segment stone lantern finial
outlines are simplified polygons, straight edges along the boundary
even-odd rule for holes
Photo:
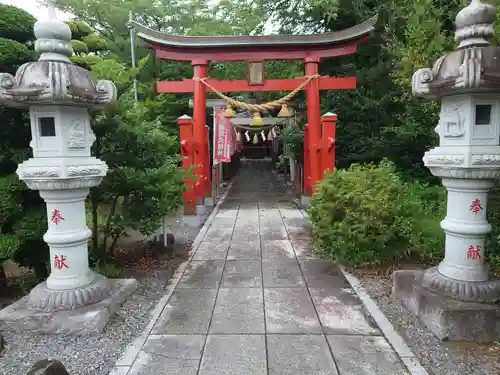
[[[463,9],[457,14],[455,22],[456,26],[455,39],[460,43],[458,48],[461,49],[474,46],[486,46],[491,45],[489,41],[492,37],[494,32],[493,26],[496,16],[496,9],[494,5],[482,3],[481,0],[472,0],[468,6]]]
[[[93,108],[100,108],[114,102],[117,97],[116,87],[112,82],[104,80],[95,81],[90,71],[71,63],[70,58],[73,54],[71,29],[67,24],[57,19],[54,0],[48,0],[48,17],[36,22],[34,26],[34,33],[36,37],[35,50],[41,54],[38,61],[25,63],[18,68],[15,77],[5,73],[0,73],[0,103],[7,106],[18,107],[26,107],[46,105],[60,105]]]
[[[61,61],[68,62],[73,53],[71,41],[71,30],[67,24],[57,19],[54,0],[47,1],[48,13],[48,18],[37,21],[34,27],[34,33],[37,39],[35,43],[35,50],[41,54],[39,61]]]

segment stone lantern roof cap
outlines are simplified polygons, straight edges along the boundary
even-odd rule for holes
[[[472,0],[470,4],[459,12],[456,17],[455,22],[456,28],[455,39],[460,42],[459,48],[464,48],[468,46],[487,45],[491,44],[487,41],[492,38],[494,31],[493,25],[496,18],[496,7],[490,4],[481,3],[481,0]]]
[[[459,43],[457,50],[446,55],[437,60],[432,69],[421,69],[414,73],[412,81],[412,88],[415,95],[421,96],[431,99],[437,99],[441,97],[463,93],[500,91],[500,48],[490,44],[494,31],[493,25],[496,17],[496,6],[484,3],[480,0],[471,0],[470,4],[457,14],[455,22],[456,26],[455,38]]]
[[[71,30],[67,24],[57,19],[53,0],[48,0],[48,18],[35,22],[34,31],[36,37],[35,50],[40,53],[39,61],[22,64],[14,76],[4,73],[0,73],[0,103],[11,107],[27,107],[39,105],[65,105],[85,107],[100,107],[116,101],[116,87],[111,81],[94,81],[89,71],[70,62],[73,51],[71,41]]]

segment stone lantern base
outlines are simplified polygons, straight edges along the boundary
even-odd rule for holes
[[[99,302],[71,310],[66,310],[52,311],[48,312],[34,309],[30,305],[30,295],[26,296],[0,311],[0,320],[10,329],[16,332],[43,334],[74,335],[87,336],[100,333],[106,325],[109,319],[117,310],[125,299],[136,289],[137,283],[135,279],[108,279],[111,289],[108,297]]]
[[[424,287],[422,282],[425,270],[400,270],[393,273],[393,298],[402,302],[409,311],[415,314],[438,339],[443,340],[462,341],[474,341],[480,343],[489,343],[500,339],[500,305],[472,302],[465,302],[438,294]]]

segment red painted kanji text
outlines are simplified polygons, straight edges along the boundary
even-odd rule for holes
[[[56,269],[69,268],[69,266],[65,263],[66,257],[63,255],[60,256],[56,255],[55,254],[54,261],[54,266]]]
[[[469,210],[473,212],[473,214],[477,215],[479,212],[483,210],[483,208],[479,199],[476,199],[472,201],[471,205]]]
[[[65,220],[61,213],[59,209],[53,209],[51,217],[51,222],[57,225],[62,221]]]
[[[481,257],[480,250],[481,252],[481,247],[479,246],[473,246],[471,245],[468,250],[467,253],[467,259],[474,259],[472,260],[480,259]]]

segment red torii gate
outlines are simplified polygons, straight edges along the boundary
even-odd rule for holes
[[[157,91],[161,93],[194,93],[193,113],[194,125],[191,131],[184,126],[191,123],[185,119],[178,122],[181,128],[181,147],[183,156],[187,156],[186,168],[192,163],[197,166],[196,173],[199,179],[194,189],[186,192],[185,199],[191,208],[185,207],[185,214],[193,214],[197,200],[211,196],[210,172],[207,131],[205,127],[206,117],[206,92],[213,92],[212,88],[222,93],[268,91],[292,91],[309,77],[318,75],[320,59],[342,56],[356,53],[358,44],[366,41],[373,30],[378,16],[374,17],[358,25],[344,30],[328,33],[308,35],[236,36],[178,36],[154,31],[135,22],[131,22],[138,37],[145,41],[155,52],[160,59],[191,62],[194,69],[194,78],[181,81],[169,81],[157,82]],[[320,90],[356,89],[356,78],[342,78],[320,77],[310,81],[305,88],[307,95],[307,116],[308,124],[305,142],[304,169],[304,191],[310,194],[313,187],[322,177],[325,170],[334,168],[334,130],[322,131],[320,109]],[[249,70],[256,68],[260,70],[259,79],[220,81],[207,77],[207,68],[210,61],[224,62],[231,61],[249,61]],[[302,60],[305,65],[305,77],[283,80],[264,80],[263,62],[267,60]],[[337,118],[330,117],[328,122],[334,126]]]

